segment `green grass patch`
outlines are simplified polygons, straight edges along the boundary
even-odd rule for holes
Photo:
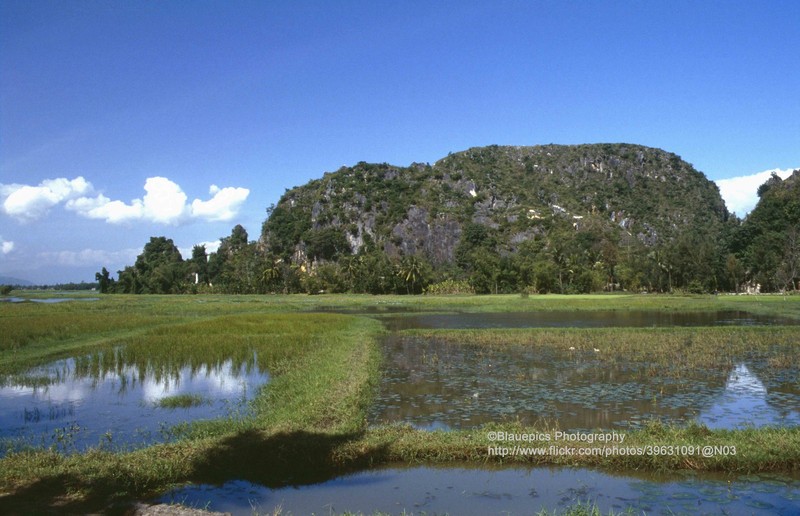
[[[178,395],[169,396],[159,399],[154,403],[157,407],[166,409],[189,408],[203,405],[211,402],[206,398],[197,394],[180,394]]]

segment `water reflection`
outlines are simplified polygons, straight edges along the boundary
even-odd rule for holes
[[[64,360],[30,371],[27,375],[3,379],[0,388],[0,438],[18,447],[23,444],[49,446],[54,445],[68,452],[98,445],[129,448],[150,444],[168,437],[167,428],[185,421],[216,418],[244,408],[245,404],[268,379],[268,374],[258,368],[255,353],[249,360],[236,362],[229,360],[213,364],[148,363],[131,365],[120,359],[119,351],[105,355],[98,354]],[[196,395],[199,402],[188,408],[164,408],[159,405],[159,400],[187,394]]]
[[[711,428],[729,428],[748,425],[763,426],[786,426],[797,425],[800,420],[800,395],[796,388],[792,389],[790,384],[780,384],[784,392],[770,392],[765,385],[750,369],[746,364],[738,364],[729,374],[724,390],[715,398],[712,404],[701,412],[697,420]]]
[[[416,467],[407,469],[378,469],[340,477],[316,485],[273,489],[243,481],[228,482],[222,486],[199,485],[182,488],[163,496],[161,502],[201,506],[234,514],[271,513],[279,506],[284,513],[300,514],[340,513],[346,511],[361,514],[383,513],[398,514],[533,514],[545,509],[552,510],[591,500],[605,513],[612,511],[619,512],[631,507],[635,513],[672,514],[797,514],[800,509],[800,482],[797,478],[765,477],[742,478],[710,474],[666,477],[614,475],[585,469],[536,468],[490,469]]]
[[[800,425],[800,392],[795,384],[786,382],[788,376],[798,371],[772,370],[765,364],[753,363],[761,381],[743,363],[730,371],[714,369],[682,374],[681,378],[653,377],[644,374],[648,364],[604,363],[590,355],[563,356],[526,346],[505,346],[501,348],[486,348],[421,338],[393,335],[384,342],[384,369],[380,395],[370,414],[373,423],[406,422],[425,429],[471,428],[490,422],[518,421],[524,424],[543,423],[570,430],[612,429],[638,426],[651,419],[681,424],[695,419],[715,427],[729,428],[745,424],[764,425]]]
[[[0,298],[0,302],[20,303],[27,302],[50,304],[72,301],[97,301],[101,298],[93,297],[80,297],[76,298],[72,297],[42,298],[29,298],[9,297]]]

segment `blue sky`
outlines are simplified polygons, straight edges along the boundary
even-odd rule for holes
[[[767,170],[800,168],[800,2],[529,1],[525,2],[299,1],[4,1],[0,2],[0,274],[38,283],[90,280],[103,265],[115,271],[132,262],[151,236],[167,236],[188,252],[194,244],[218,240],[240,222],[256,240],[267,209],[286,189],[358,161],[393,163],[429,162],[472,146],[628,142],[662,148],[679,155],[715,181],[734,178],[723,191],[743,216],[761,177],[740,179]]]

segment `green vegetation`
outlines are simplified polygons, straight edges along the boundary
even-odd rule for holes
[[[84,356],[84,366],[98,372],[115,366],[120,353],[126,354],[126,361],[160,365],[168,375],[170,362],[213,363],[230,359],[246,363],[256,349],[259,365],[270,371],[271,381],[256,395],[247,414],[214,421],[198,422],[179,429],[180,440],[133,451],[115,452],[99,449],[68,456],[53,450],[32,449],[0,458],[0,506],[12,513],[53,511],[66,512],[103,512],[117,504],[148,497],[185,482],[216,483],[238,478],[270,486],[316,482],[346,471],[389,463],[512,463],[602,467],[617,470],[701,470],[734,472],[795,471],[800,461],[800,428],[772,428],[712,431],[702,426],[675,427],[653,424],[641,430],[626,432],[625,445],[735,446],[738,454],[703,457],[652,455],[487,457],[488,430],[555,432],[554,424],[531,428],[510,421],[474,431],[426,432],[400,425],[368,427],[367,416],[380,375],[380,354],[377,343],[384,331],[377,320],[365,316],[307,312],[311,310],[340,309],[381,313],[400,307],[445,311],[494,311],[644,309],[673,311],[739,309],[800,318],[800,297],[608,295],[580,296],[395,296],[118,296],[103,296],[100,301],[48,305],[27,303],[0,305],[0,374],[24,374],[32,367],[66,356]],[[623,329],[591,330],[413,331],[406,335],[451,339],[472,346],[542,345],[555,352],[569,353],[569,347],[602,347],[602,361],[652,361],[668,372],[672,367],[714,367],[739,353],[774,352],[775,367],[797,367],[797,329],[787,327],[760,328]]]
[[[759,203],[743,223],[732,245],[733,254],[729,256],[726,266],[729,274],[749,279],[752,283],[761,285],[762,290],[771,291],[795,291],[799,288],[800,272],[800,171],[797,171],[785,181],[774,175],[758,189]]]
[[[167,409],[184,408],[188,408],[197,406],[208,403],[208,400],[202,396],[195,394],[182,394],[178,395],[164,397],[156,401],[156,406]]]
[[[715,185],[678,156],[661,150],[630,144],[474,148],[445,157],[432,165],[413,164],[408,167],[359,163],[287,191],[276,205],[270,207],[258,241],[250,241],[243,227],[236,225],[215,254],[198,245],[189,260],[183,260],[173,242],[165,237],[152,237],[133,266],[125,267],[114,280],[105,268],[95,275],[101,293],[353,293],[390,294],[447,293],[443,286],[458,286],[457,292],[574,294],[608,291],[689,293],[734,292],[758,288],[764,292],[796,292],[800,284],[800,209],[797,174],[784,181],[775,176],[759,189],[760,203],[744,222],[728,213]]]
[[[249,349],[258,348],[258,360],[268,367],[273,380],[254,399],[250,416],[196,423],[182,430],[183,440],[126,453],[114,453],[97,449],[83,454],[64,456],[52,450],[34,450],[12,454],[0,460],[0,505],[14,512],[38,511],[45,507],[71,512],[106,509],[116,500],[127,500],[161,491],[172,483],[193,480],[234,477],[284,479],[308,471],[329,472],[335,464],[327,455],[334,445],[350,439],[363,429],[377,374],[378,355],[374,340],[381,331],[378,321],[335,314],[277,314],[221,315],[215,310],[191,312],[192,307],[178,302],[176,307],[170,298],[160,298],[159,302],[127,307],[129,312],[182,311],[184,315],[167,323],[153,325],[134,336],[122,330],[113,338],[105,337],[106,329],[101,324],[88,329],[84,347],[72,345],[68,336],[63,343],[51,335],[50,347],[26,345],[30,363],[40,363],[65,350],[85,349],[100,341],[100,349],[86,359],[86,366],[96,371],[114,344],[121,352],[141,355],[141,359],[163,364],[189,357],[204,363],[217,359],[207,354],[217,351],[221,360]],[[43,312],[58,311],[58,306],[37,305]],[[5,363],[5,371],[18,369],[11,360]],[[223,311],[232,312],[238,307],[228,304]],[[253,457],[271,457],[270,461],[254,461]],[[107,308],[112,312],[119,308],[113,304]]]
[[[550,356],[590,356],[592,360],[608,366],[622,364],[646,377],[672,378],[685,376],[711,369],[726,369],[744,360],[768,359],[772,368],[800,368],[800,355],[797,348],[798,329],[791,327],[715,327],[711,328],[644,328],[556,329],[406,330],[402,334],[413,338],[436,339],[447,343],[483,348],[517,346],[532,347]]]

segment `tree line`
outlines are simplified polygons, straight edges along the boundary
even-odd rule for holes
[[[520,243],[516,252],[502,254],[490,227],[474,223],[464,225],[453,263],[435,267],[421,254],[390,255],[378,244],[370,242],[353,255],[343,230],[332,226],[290,234],[297,226],[285,220],[286,238],[276,238],[271,245],[249,240],[245,229],[237,224],[215,252],[209,253],[204,246],[194,246],[191,258],[184,260],[171,238],[152,237],[132,266],[125,267],[114,281],[105,267],[95,275],[101,292],[170,294],[211,292],[239,294],[345,292],[379,294],[462,293],[582,293],[623,290],[628,291],[704,293],[718,291],[737,292],[744,289],[769,291],[796,291],[800,286],[800,172],[783,181],[775,175],[758,189],[759,204],[744,221],[731,217],[718,233],[710,234],[698,228],[688,228],[670,241],[648,246],[635,236],[609,228],[607,224],[588,216],[578,229],[566,221],[555,218],[546,223],[546,232]],[[303,259],[296,259],[291,241],[302,241]]]

